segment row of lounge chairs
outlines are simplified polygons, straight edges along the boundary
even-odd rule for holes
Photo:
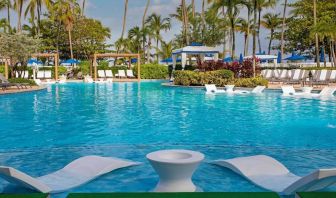
[[[28,86],[31,87],[30,84],[26,83],[12,83],[7,80],[3,75],[3,74],[0,73],[0,86],[2,90],[6,90],[7,89],[10,87],[16,87],[18,89],[27,89]]]
[[[271,157],[263,155],[255,155],[257,156],[242,157],[230,159],[217,160],[210,163],[232,170],[253,183],[265,189],[284,195],[292,195],[298,192],[317,191],[330,186],[336,183],[336,169],[320,169],[306,176],[300,177],[289,171],[285,166],[275,159]],[[86,156],[73,161],[62,169],[47,175],[39,177],[33,177],[14,168],[6,166],[0,166],[0,176],[6,180],[17,185],[30,188],[43,193],[60,193],[79,186],[88,182],[98,177],[117,169],[137,165],[139,165],[139,163],[121,159],[115,158],[95,156]]]
[[[98,70],[98,78],[115,78],[113,77],[121,78],[135,78],[135,75],[133,74],[133,70],[118,70],[118,73],[114,76],[111,70]]]
[[[262,71],[261,75],[265,78],[271,82],[282,82],[286,84],[293,84],[310,83],[313,85],[328,85],[331,83],[336,83],[336,70],[305,70],[297,69],[293,70],[277,69],[276,70],[266,69],[267,70],[262,70]]]
[[[262,93],[265,89],[267,87],[263,86],[258,86],[254,88],[254,89],[250,91],[244,90],[234,90],[234,85],[229,85],[225,86],[225,90],[219,89],[213,84],[205,84],[206,94],[219,94],[223,93],[232,94],[250,94],[248,93],[258,94]]]

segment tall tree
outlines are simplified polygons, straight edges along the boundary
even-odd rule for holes
[[[315,44],[316,58],[317,66],[320,67],[320,60],[319,49],[320,51],[319,46],[319,38],[317,33],[315,33]],[[316,27],[317,23],[317,0],[313,0],[313,7],[314,23],[314,27]]]
[[[280,42],[281,48],[281,55],[284,56],[284,46],[285,48],[284,39],[285,32],[286,20],[286,16],[287,6],[288,0],[285,0],[284,5],[283,15],[282,22],[281,40]],[[281,60],[281,64],[283,62],[282,58]]]
[[[37,33],[41,32],[40,31],[41,22],[42,8],[44,5],[47,9],[48,8],[51,6],[51,0],[30,0],[25,11],[25,18],[28,14],[29,13],[32,21],[34,24],[35,16],[37,16]]]
[[[280,17],[279,19],[279,14],[276,14],[268,13],[263,16],[263,20],[261,21],[261,25],[265,28],[270,30],[270,38],[268,48],[268,54],[270,54],[271,50],[272,43],[274,36],[275,30],[280,26],[281,22]]]
[[[22,30],[22,21],[23,7],[25,0],[15,0],[14,3],[14,7],[18,17],[17,22],[17,32],[19,32],[19,34]]]
[[[191,4],[192,6],[192,17],[195,18],[196,9],[195,6],[195,0],[192,0]]]
[[[247,50],[248,44],[247,45],[248,40],[248,37],[250,33],[250,29],[253,25],[252,22],[253,22],[252,20],[248,21],[247,20],[243,18],[239,18],[239,20],[237,21],[239,21],[236,29],[243,34],[244,34],[244,56],[247,56],[248,54],[248,48]]]
[[[128,7],[128,0],[125,0],[124,5],[124,14],[123,19],[122,30],[121,39],[125,38],[124,37],[126,26],[127,15]]]
[[[12,32],[11,31],[11,28],[10,23],[11,25],[10,11],[12,7],[12,5],[11,0],[0,0],[0,11],[3,10],[7,9],[5,10],[7,10],[7,17],[8,33]]]
[[[189,23],[188,8],[186,4],[186,1],[185,0],[181,0],[182,2],[181,1],[181,6],[183,21],[183,27],[185,38],[186,45],[189,45]]]
[[[239,16],[240,7],[242,4],[243,3],[242,0],[212,0],[213,2],[212,10],[213,9],[214,9],[218,11],[220,10],[224,10],[225,7],[226,9],[226,14],[229,20],[231,36],[231,40],[232,44],[231,49],[231,56],[233,57],[235,56],[236,42],[236,34],[235,34],[238,16]]]
[[[253,77],[257,76],[256,75],[256,31],[253,31],[253,50],[252,48],[253,54]],[[254,16],[253,19],[253,24],[254,28],[257,27],[257,8],[258,4],[257,0],[254,0],[253,9]]]
[[[75,19],[80,13],[80,7],[77,2],[76,0],[57,0],[54,4],[51,9],[51,12],[53,12],[55,16],[65,27],[68,33],[69,44],[70,50],[70,56],[72,60],[74,58],[73,54],[72,39],[72,31]]]
[[[142,31],[143,37],[142,41],[143,55],[145,58],[146,50],[146,35],[147,31],[144,29],[146,28],[145,25],[148,9],[150,4],[150,0],[147,0],[146,6],[144,12],[142,20]],[[149,61],[149,59],[146,60]]]
[[[247,23],[247,24],[246,41],[244,47],[245,51],[244,49],[244,54],[246,57],[249,53],[249,40],[251,29],[251,25],[250,20],[251,22],[251,17],[253,5],[251,0],[244,0],[243,2],[243,6],[244,4],[247,10],[247,21],[250,23]]]
[[[161,16],[154,13],[150,16],[148,18],[146,22],[149,26],[153,32],[156,40],[157,62],[159,61],[159,43],[162,39],[161,35],[161,31],[166,31],[170,29],[171,27],[170,18],[162,18]]]
[[[262,51],[260,35],[261,21],[261,16],[263,9],[275,6],[276,4],[276,0],[257,0],[258,19],[258,25],[257,34],[258,40],[259,52],[261,52]]]
[[[86,0],[83,0],[82,5],[81,15],[84,16],[85,12],[86,2]]]

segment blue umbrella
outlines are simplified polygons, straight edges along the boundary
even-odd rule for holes
[[[239,63],[243,63],[244,59],[242,53],[240,55]]]
[[[223,59],[223,62],[233,62],[233,61],[232,57],[227,57]]]
[[[137,63],[137,58],[132,58],[131,61],[131,63]]]
[[[30,59],[28,62],[29,65],[39,65],[44,64],[42,62],[34,59]]]
[[[294,61],[306,60],[306,57],[299,55],[294,55],[296,54],[292,55],[291,57],[287,57],[286,59],[283,60]]]
[[[81,62],[75,59],[69,59],[67,60],[63,63],[72,64],[78,64]]]
[[[324,50],[321,50],[320,59],[321,62],[324,62],[325,61],[325,57]]]
[[[171,58],[167,58],[163,60],[161,60],[161,63],[168,63],[166,64],[171,63],[173,62],[173,59],[170,57]],[[175,60],[177,61],[175,62],[181,62],[181,58],[179,58]]]
[[[282,57],[282,55],[280,51],[278,53],[277,59],[277,63],[281,63]]]

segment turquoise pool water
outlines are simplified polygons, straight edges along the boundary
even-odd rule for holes
[[[76,158],[86,155],[98,155],[118,157],[143,162],[142,166],[119,170],[72,191],[75,192],[151,191],[157,181],[157,177],[145,158],[146,153],[161,149],[181,148],[201,151],[206,155],[206,159],[194,176],[194,182],[205,191],[261,191],[263,190],[227,170],[205,163],[215,159],[261,154],[271,155],[282,162],[298,175],[304,175],[318,168],[327,168],[336,167],[336,100],[327,101],[306,99],[285,98],[278,92],[268,92],[262,95],[238,95],[232,96],[224,95],[208,96],[200,89],[162,87],[160,82],[145,82],[141,83],[117,83],[104,85],[80,84],[54,85],[40,92],[0,96],[0,164],[15,167],[34,176],[39,176],[57,170]],[[22,189],[7,185],[4,181],[0,179],[0,192],[25,191]],[[54,196],[63,198],[66,193]]]

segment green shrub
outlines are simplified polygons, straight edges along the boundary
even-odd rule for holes
[[[255,78],[241,78],[235,79],[232,81],[230,82],[233,84],[237,87],[245,87],[252,88],[258,86],[264,86],[268,87],[268,81],[266,79],[259,77]]]
[[[20,78],[12,78],[8,80],[9,82],[14,83],[27,83],[31,85],[31,86],[35,86],[37,84],[32,80]]]
[[[5,72],[5,66],[4,65],[0,65],[0,73],[4,74]]]
[[[78,64],[79,70],[77,73],[80,71],[81,71],[83,75],[88,75],[90,72],[90,66],[91,62],[89,61],[81,61],[79,65]]]
[[[143,64],[145,65],[141,65],[141,71],[140,69],[141,74],[141,78],[144,79],[166,79],[168,76],[168,67],[163,65],[155,64]],[[137,67],[134,67],[134,73],[136,77],[137,75]]]
[[[205,72],[189,71],[175,71],[174,74],[175,79],[174,80],[174,84],[178,85],[189,86],[202,86],[206,84],[215,84],[219,86],[223,86],[233,79],[234,74],[232,71],[228,70],[218,70],[216,71]]]

